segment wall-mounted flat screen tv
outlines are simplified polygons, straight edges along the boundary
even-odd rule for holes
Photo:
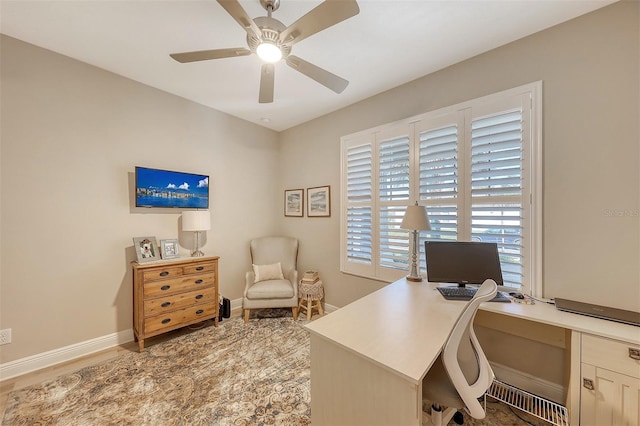
[[[209,176],[196,174],[141,167],[136,167],[135,172],[136,200],[136,207],[190,208],[209,208]]]

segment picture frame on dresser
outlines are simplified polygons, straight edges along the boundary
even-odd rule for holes
[[[179,258],[179,247],[177,239],[161,239],[160,242],[161,253],[162,259],[172,259]]]
[[[155,236],[148,236],[144,237],[134,237],[133,241],[136,252],[138,262],[143,263],[162,259],[161,258],[160,253],[158,246],[157,241]]]

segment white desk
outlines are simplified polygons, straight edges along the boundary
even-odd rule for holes
[[[311,410],[313,426],[330,425],[420,425],[422,418],[422,380],[443,347],[465,304],[457,301],[446,301],[432,284],[408,282],[401,279],[330,314],[307,325],[311,335]],[[539,303],[532,305],[485,302],[480,309],[573,330],[577,340],[582,332],[630,342],[640,341],[640,328],[558,311],[551,305]],[[568,408],[577,407],[577,390],[579,386],[579,355],[572,354]]]

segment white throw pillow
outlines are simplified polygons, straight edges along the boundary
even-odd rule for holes
[[[252,264],[255,277],[254,282],[255,283],[262,281],[280,279],[284,279],[280,261],[279,263],[264,265],[260,265]]]

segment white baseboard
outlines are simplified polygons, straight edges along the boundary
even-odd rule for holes
[[[500,364],[490,362],[495,375],[498,380],[533,394],[563,405],[565,404],[564,397],[564,389],[562,385],[542,379]]]
[[[231,311],[242,308],[242,303],[243,299],[242,298],[238,298],[238,299],[231,300],[230,303]]]
[[[133,329],[123,331],[100,337],[57,349],[27,357],[6,363],[0,364],[0,381],[15,377],[64,362],[130,342],[134,340]]]
[[[233,311],[237,309],[242,309],[242,298],[238,298],[230,301],[231,310]],[[329,313],[334,311],[338,309],[338,307],[326,303],[325,302],[324,307],[325,312]]]
[[[330,313],[335,311],[340,308],[333,305],[326,303],[325,302],[324,307],[325,312]]]
[[[0,365],[0,382],[9,379],[41,369],[49,367],[107,349],[130,342],[134,340],[133,331],[134,330],[130,329],[89,340],[72,345],[1,364]],[[231,310],[242,309],[242,298],[231,300]],[[325,303],[325,311],[329,313],[334,311],[339,308]]]

